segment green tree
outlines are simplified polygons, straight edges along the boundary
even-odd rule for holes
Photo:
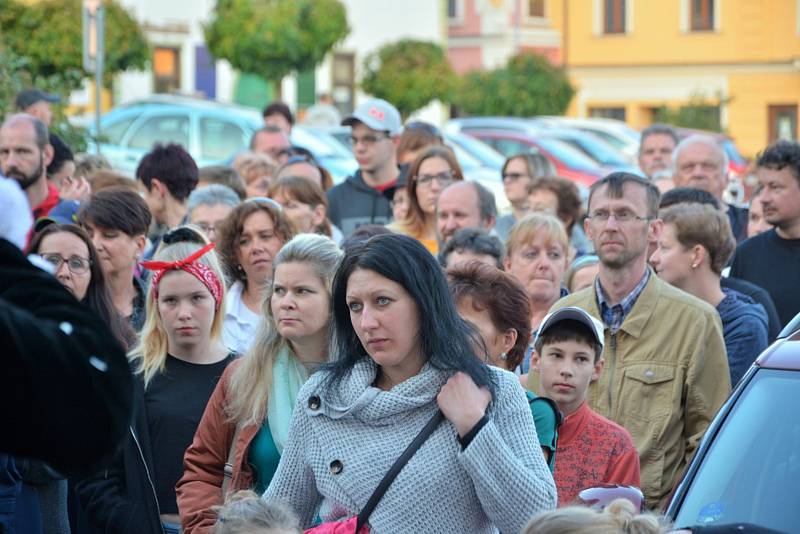
[[[546,115],[559,115],[564,113],[575,92],[563,70],[551,64],[543,56],[526,52],[511,58],[506,66],[490,71],[475,71],[468,73],[462,78],[455,103],[462,112],[475,115],[523,116]]]
[[[258,75],[271,82],[277,82],[292,72],[312,69],[321,62],[332,47],[346,37],[350,30],[347,22],[345,9],[339,0],[218,0],[211,21],[205,28],[205,37],[211,54],[218,59],[226,59],[239,71]]]
[[[46,80],[59,80],[65,91],[79,88],[84,80],[92,74],[83,70],[82,49],[82,0],[44,0],[32,3],[23,3],[18,0],[0,0],[0,41],[8,50],[26,59],[32,83],[39,87]],[[140,27],[133,17],[114,0],[105,0],[105,40],[104,85],[109,86],[114,75],[124,70],[144,68],[150,56],[149,45]]]
[[[686,104],[673,108],[663,105],[654,112],[654,121],[673,125],[679,127],[692,128],[717,132],[724,132],[721,123],[721,109],[730,102],[730,98],[717,94],[715,98],[709,100],[702,91],[697,91],[690,96]]]
[[[382,47],[365,58],[361,86],[365,92],[388,101],[397,107],[404,119],[412,112],[423,107],[434,100],[449,102],[455,89],[456,77],[446,57],[444,50],[436,43],[406,39]]]

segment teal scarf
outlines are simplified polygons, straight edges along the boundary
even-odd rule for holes
[[[308,371],[294,356],[289,348],[285,347],[279,353],[273,365],[272,382],[268,400],[268,411],[267,416],[269,429],[279,453],[281,453],[287,440],[292,414],[299,391],[308,378]]]

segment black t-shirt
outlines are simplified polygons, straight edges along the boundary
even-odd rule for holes
[[[162,514],[178,514],[175,490],[175,486],[183,473],[183,459],[185,451],[191,443],[209,399],[226,367],[234,359],[234,354],[230,354],[224,359],[214,364],[198,364],[190,363],[168,355],[164,372],[156,375],[150,382],[145,393],[146,411],[152,449],[154,479],[159,507]]]
[[[763,288],[769,293],[776,307],[782,326],[786,325],[800,310],[800,239],[787,240],[779,237],[774,228],[744,241],[737,247],[731,266],[730,276],[746,280]]]

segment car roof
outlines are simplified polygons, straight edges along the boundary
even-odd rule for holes
[[[796,331],[773,345],[768,350],[761,354],[756,361],[756,365],[761,368],[770,369],[778,369],[800,371],[800,329]]]
[[[177,95],[155,94],[143,99],[135,100],[118,106],[117,110],[127,110],[139,107],[145,107],[162,105],[167,106],[188,107],[217,112],[234,113],[241,116],[252,119],[261,119],[261,114],[257,109],[249,107],[225,103],[184,95]]]

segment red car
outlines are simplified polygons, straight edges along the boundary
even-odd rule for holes
[[[589,187],[595,182],[613,171],[598,164],[583,153],[561,141],[544,135],[535,137],[529,134],[506,130],[488,130],[471,129],[463,132],[477,138],[491,146],[507,157],[526,152],[535,151],[540,153],[550,160],[556,168],[558,176],[566,178],[585,188]]]

